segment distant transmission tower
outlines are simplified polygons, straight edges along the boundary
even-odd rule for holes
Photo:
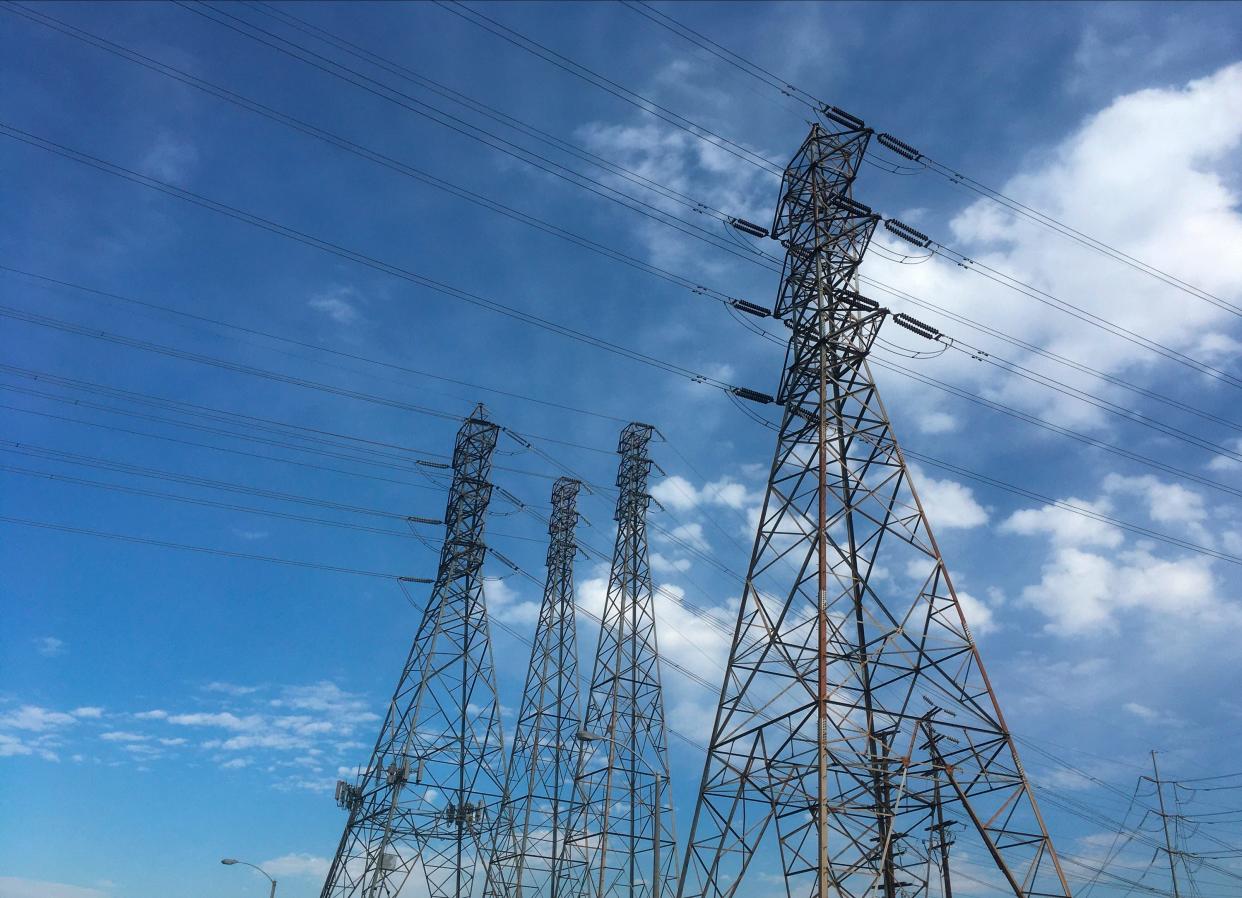
[[[385,898],[399,894],[417,866],[426,876],[415,892],[437,898],[467,898],[478,893],[479,868],[490,856],[500,822],[504,777],[500,718],[482,588],[484,518],[492,490],[489,474],[499,427],[485,419],[481,405],[458,431],[452,462],[453,476],[445,515],[446,529],[436,580],[368,766],[356,784],[338,783],[337,799],[349,812],[349,820],[321,893],[322,898]]]
[[[579,693],[574,580],[575,530],[579,515],[576,507],[580,482],[562,476],[553,484],[546,585],[523,696],[512,744],[508,770],[509,797],[503,813],[513,824],[500,832],[487,894],[502,898],[567,898],[566,882],[576,879],[565,851],[566,835],[574,806],[574,781],[581,749],[578,737],[581,724]]]
[[[615,513],[618,529],[584,726],[578,738],[586,745],[578,778],[578,804],[570,847],[578,864],[566,878],[578,877],[574,894],[596,898],[660,898],[672,894],[677,863],[673,819],[669,807],[669,770],[645,516],[651,500],[647,487],[652,464],[647,452],[654,428],[636,423],[625,426],[620,438],[619,494]]]
[[[827,108],[834,132],[816,124],[785,172],[772,234],[788,248],[776,313],[791,330],[778,398],[783,416],[679,887],[680,896],[732,896],[754,862],[764,873],[775,862],[792,898],[909,898],[952,894],[953,856],[968,862],[974,894],[1067,897],[1070,893],[866,362],[886,312],[851,289],[878,218],[852,198],[852,184],[872,133],[852,116]],[[784,891],[764,886],[753,895]]]

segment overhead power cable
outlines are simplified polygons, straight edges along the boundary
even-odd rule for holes
[[[1164,269],[1143,261],[1056,218],[986,185],[923,153],[893,135],[881,133],[878,141],[894,154],[916,164],[914,168],[903,173],[925,168],[960,186],[1005,208],[1012,215],[1029,220],[1180,291],[1234,314],[1242,314],[1242,308],[1218,295],[1189,283]],[[643,0],[621,0],[622,4],[652,22],[702,49],[734,68],[762,82],[787,97],[801,102],[810,109],[820,111],[828,105],[825,101],[795,86],[769,70],[734,52]]]
[[[590,239],[575,231],[534,216],[388,155],[326,130],[170,65],[32,9],[14,6],[4,6],[0,8],[70,36],[244,109],[403,175],[504,216],[690,291],[730,304],[738,303],[737,299],[625,252]],[[686,233],[713,246],[724,248],[717,237],[706,231]],[[677,225],[648,215],[660,223],[680,230]],[[716,213],[721,222],[730,219],[725,213]],[[697,201],[692,201],[697,208],[705,205]]]
[[[649,266],[643,269],[657,276],[667,279],[671,278],[673,282],[694,292],[707,295],[733,306],[740,308],[750,305],[742,301],[734,299],[718,291],[713,290],[690,280],[661,269],[657,270]],[[1015,341],[1019,344],[1023,345],[1032,351],[1037,352],[1051,358],[1055,358],[1059,361],[1084,372],[1089,372],[1108,381],[1113,383],[1135,391],[1141,394],[1151,396],[1167,402],[1168,399],[1143,388],[1138,387],[1113,376],[1104,373],[1056,355],[1045,351],[1031,344],[1026,344],[1025,341]],[[50,23],[58,23],[49,25],[72,35],[80,37],[87,41],[119,53],[127,58],[138,57],[132,61],[148,60],[146,62],[155,62],[146,57],[144,57],[140,54],[136,54],[126,49],[85,32],[67,25],[63,29],[56,26],[65,24],[48,17],[41,17],[48,19]],[[519,220],[523,220],[527,223],[569,240],[576,243],[576,236],[569,232],[566,232],[558,227],[526,215],[523,213],[515,213],[520,216]],[[594,245],[586,247],[602,252],[605,256],[624,263],[633,262],[640,266],[646,265],[646,263],[602,245],[596,244],[592,241],[587,241]],[[252,108],[262,114],[265,107],[240,97],[225,90],[215,88],[215,86],[207,85],[204,89],[213,92],[225,99],[236,100],[242,100],[241,104],[248,108]],[[155,63],[156,66],[162,66],[156,71],[170,70],[164,72],[165,74],[178,73],[173,75],[173,77],[184,76],[177,79],[182,80],[190,79],[185,83],[193,83],[197,86],[202,86],[207,84],[199,79],[194,79],[194,77],[160,63]],[[482,197],[469,191],[464,192],[470,195],[465,198],[471,198],[480,200],[487,208],[491,208],[495,211],[499,211],[503,214],[508,207],[504,207],[485,197]],[[735,315],[734,317],[739,318],[744,325],[759,335],[777,342],[781,342],[774,337],[756,325],[745,320],[745,316],[739,316]],[[357,149],[362,151],[367,157],[384,164],[385,157],[381,154],[377,154],[356,145],[344,147],[347,149]],[[936,309],[946,314],[951,314],[946,310],[933,304],[924,303],[916,298],[904,293],[905,298],[928,307]],[[995,336],[1015,342],[1014,338],[1011,337],[993,329],[987,329]],[[269,110],[277,116],[276,120],[281,121],[285,121],[291,117]],[[326,138],[331,142],[345,139],[338,139],[335,135],[330,135]],[[1199,410],[1195,410],[1191,409],[1183,404],[1180,405],[1202,416],[1204,413]],[[969,322],[972,326],[980,327],[977,322],[970,322],[969,319],[960,319],[956,319]],[[881,284],[881,289],[886,289],[891,292],[895,288],[891,288]],[[442,186],[444,182],[440,179],[435,179],[441,182],[434,186]],[[775,260],[770,260],[772,264],[768,267],[775,267]],[[448,185],[452,188],[451,192],[456,189],[456,185]],[[743,411],[749,413],[749,410],[743,408]],[[294,127],[298,127],[295,123]],[[868,280],[864,277],[864,281]]]
[[[59,523],[2,515],[0,523],[57,531],[184,551],[203,553],[223,557],[263,562],[296,567],[406,582],[429,584],[435,582],[430,579],[331,565],[324,563],[289,559],[210,547],[196,546],[129,534],[103,531]]]
[[[984,399],[912,371],[877,360],[876,365],[922,381],[945,391],[1060,434],[1178,476],[1237,495],[1242,496],[1242,490],[1234,490],[1226,485],[1162,463],[1141,455],[1047,422],[1007,406]],[[447,416],[437,411],[352,390],[341,391],[333,386],[301,378],[287,378],[276,373],[246,366],[237,366],[239,373],[252,374],[312,389],[320,389],[355,399],[408,408],[419,412]],[[1117,525],[1127,530],[1231,562],[1235,560],[1232,556],[1142,527],[1118,521]],[[1022,488],[1009,485],[1000,486],[1001,481],[928,457],[920,457],[943,469],[953,469],[973,479],[1022,495],[1053,503],[1058,501]],[[183,353],[179,350],[146,341],[131,341],[127,338],[120,343],[136,348],[147,349],[201,363],[214,364],[217,360],[195,353]],[[75,326],[66,328],[71,332],[98,339],[111,340],[112,335],[95,328]],[[60,323],[46,316],[35,316],[34,323],[57,328]],[[1086,510],[1064,503],[1059,504],[1080,514]],[[0,314],[8,314],[7,310],[0,306]],[[10,366],[0,365],[0,372]],[[156,437],[163,439],[175,439],[167,437]]]
[[[241,35],[299,61],[417,115],[574,185],[690,235],[700,237],[723,251],[745,258],[747,254],[721,238],[713,231],[687,219],[675,216],[654,204],[628,193],[482,128],[476,123],[465,120],[288,39],[275,34],[225,11],[221,7],[175,1],[181,7]],[[705,209],[688,207],[700,214]]]
[[[0,133],[15,140],[244,222],[303,244],[479,307],[667,372],[691,381],[729,390],[730,385],[714,377],[693,371],[680,365],[659,360],[646,354],[475,294],[280,224],[126,168],[105,161],[0,122]]]
[[[723,222],[730,218],[728,213],[594,152],[467,95],[443,83],[347,39],[332,31],[316,25],[270,2],[247,2],[247,6],[344,51],[349,54],[475,112],[603,169],[613,174],[648,188],[695,211],[709,213]]]
[[[447,11],[550,63],[556,67],[681,130],[777,177],[783,176],[784,167],[747,147],[694,122],[642,95],[557,52],[533,39],[462,3],[435,0],[436,4]]]
[[[870,362],[881,368],[914,380],[975,404],[982,406],[1083,444],[1091,446],[1185,480],[1242,498],[1242,490],[1184,469],[1170,465],[1153,458],[1095,438],[1083,433],[1053,423],[1015,408],[986,398],[887,361],[874,358]]]

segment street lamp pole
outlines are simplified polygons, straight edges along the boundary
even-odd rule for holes
[[[653,851],[651,889],[651,898],[659,898],[662,890],[661,859],[662,836],[661,823],[663,773],[654,769],[649,761],[636,755],[632,755],[633,758],[641,761],[654,778],[653,837]],[[593,733],[584,729],[575,734],[578,741],[585,743],[596,741],[605,741],[614,746],[619,746],[614,738]]]
[[[269,898],[275,898],[276,886],[278,882],[260,867],[251,863],[232,858],[225,858],[221,860],[221,864],[226,865],[235,865],[239,864],[253,868],[269,879],[270,885]]]

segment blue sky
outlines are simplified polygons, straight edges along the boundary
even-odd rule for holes
[[[727,616],[744,567],[772,437],[720,394],[6,138],[1,141],[0,265],[285,337],[300,347],[0,270],[3,306],[393,402],[377,403],[4,317],[2,514],[98,531],[390,574],[431,576],[436,556],[417,539],[54,481],[15,468],[399,532],[398,515],[439,516],[443,482],[390,457],[412,447],[434,460],[450,451],[455,421],[478,401],[545,453],[502,442],[497,481],[524,503],[545,507],[558,460],[594,483],[612,483],[616,436],[624,420],[647,420],[664,433],[652,545],[658,582],[695,605]],[[288,897],[315,895],[344,820],[330,794],[339,773],[363,762],[417,619],[392,581],[3,524],[0,655],[0,897],[82,898],[259,894],[249,872],[216,863],[225,854],[268,864]],[[661,7],[749,58],[965,172],[1228,301],[1242,302],[1242,14],[1236,4],[703,4]],[[1118,819],[1153,747],[1174,778],[1234,773],[1242,730],[1239,567],[923,466],[914,473],[1006,710],[1062,851],[1090,859],[1106,849],[1113,833],[1063,809],[1077,800]],[[481,208],[7,12],[0,19],[3,123],[466,290],[741,386],[774,391],[782,350],[737,325],[718,303]],[[901,362],[920,373],[1181,470],[1198,481],[1085,446],[885,370],[877,373],[900,439],[911,449],[1228,555],[1242,555],[1242,441],[1236,427],[1156,403],[892,299],[952,336],[1216,444],[1197,448],[958,354]],[[172,4],[57,4],[41,11],[527,213],[728,294],[771,305],[777,275],[646,219]],[[433,5],[301,6],[304,18],[468,95],[714,206],[762,223],[770,220],[777,179],[581,82]],[[929,172],[905,177],[866,167],[857,196],[986,263],[1238,377],[1238,318],[997,210]],[[487,13],[772,160],[787,160],[806,133],[804,113],[619,4],[490,6]],[[873,252],[863,271],[955,312],[1223,419],[1238,419],[1235,388],[1096,330],[940,259],[900,266]],[[727,645],[672,602],[661,600],[660,641],[670,658],[716,682]],[[497,499],[491,545],[538,578],[544,554],[540,522]],[[500,622],[529,635],[539,588],[492,559],[489,606]],[[248,415],[387,444],[313,454],[218,412]],[[670,718],[692,734],[708,724],[714,697],[673,671],[665,671]],[[687,829],[702,756],[673,738],[678,826]],[[495,635],[504,703],[516,707],[528,649],[501,629]],[[610,548],[611,505],[605,493],[583,498],[584,542]],[[477,124],[612,184],[611,176],[488,122]],[[580,562],[579,593],[598,607],[606,570]],[[271,491],[388,513],[390,517],[278,500]],[[487,392],[357,360],[367,358],[519,395]],[[415,98],[451,106],[378,68],[365,71]],[[1117,861],[1141,873],[1152,852],[1133,847]],[[228,12],[313,44],[240,5]],[[197,410],[136,403],[134,394],[196,404]],[[203,480],[269,491],[265,496],[221,491]],[[116,463],[177,475],[179,482],[143,476]]]

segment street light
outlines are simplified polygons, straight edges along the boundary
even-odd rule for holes
[[[662,832],[661,827],[662,792],[663,774],[653,768],[649,761],[634,754],[635,759],[640,760],[654,778],[653,841],[652,898],[658,898],[662,890],[661,861]],[[584,743],[589,743],[598,741],[607,742],[614,746],[619,746],[612,736],[593,733],[585,729],[580,729],[576,734],[577,741]]]
[[[232,858],[225,858],[220,861],[222,865],[234,865],[241,864],[253,868],[269,879],[271,886],[269,894],[269,898],[274,898],[276,890],[276,880],[260,867],[251,863]]]

